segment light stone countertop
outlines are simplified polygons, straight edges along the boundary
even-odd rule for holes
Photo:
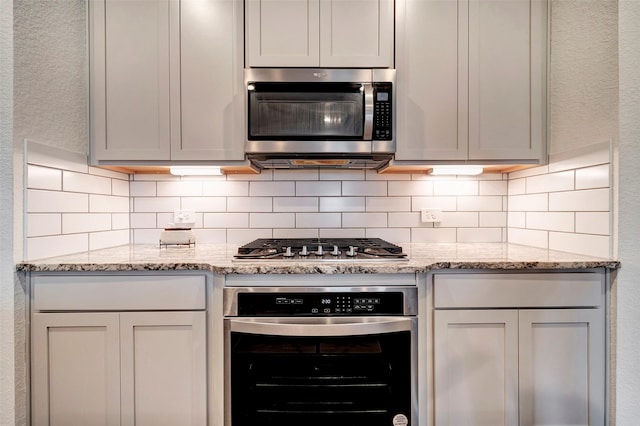
[[[364,273],[412,273],[446,269],[497,269],[520,270],[565,269],[580,269],[601,268],[616,269],[620,267],[619,261],[518,245],[499,243],[471,243],[431,244],[411,243],[400,244],[409,257],[409,261],[324,261],[250,260],[234,261],[233,256],[237,251],[238,245],[226,244],[199,244],[194,247],[160,247],[156,245],[127,245],[63,256],[22,262],[16,265],[17,271],[50,272],[85,271],[89,272],[126,271],[203,270],[221,274],[341,274]]]

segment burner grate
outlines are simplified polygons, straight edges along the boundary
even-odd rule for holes
[[[260,250],[275,250],[279,252],[283,248],[290,247],[294,250],[298,250],[305,246],[309,249],[314,249],[320,245],[325,249],[331,249],[336,245],[340,251],[348,250],[350,246],[356,247],[358,251],[363,252],[367,249],[375,249],[385,251],[391,254],[402,254],[402,247],[378,238],[307,238],[303,239],[297,238],[284,238],[272,239],[262,238],[253,241],[238,248],[238,254],[248,254]]]

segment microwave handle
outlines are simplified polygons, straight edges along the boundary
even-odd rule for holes
[[[370,83],[363,83],[364,97],[364,123],[363,140],[372,140],[373,129],[374,111],[374,100],[373,85]]]

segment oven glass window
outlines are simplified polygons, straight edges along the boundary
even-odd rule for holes
[[[345,83],[341,84],[333,83],[300,84],[284,83],[255,83],[255,90],[249,92],[249,139],[258,140],[263,139],[302,140],[321,137],[328,139],[361,139],[364,131],[364,95],[359,84]]]
[[[309,426],[323,425],[340,426],[391,426],[396,415],[410,417],[411,381],[410,331],[373,335],[341,337],[290,337],[231,333],[232,352],[231,357],[231,378],[232,426],[302,425]]]

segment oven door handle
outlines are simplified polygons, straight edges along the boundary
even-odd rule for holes
[[[307,318],[276,317],[272,318],[240,318],[226,319],[230,332],[283,336],[348,336],[378,334],[405,331],[411,331],[415,329],[417,321],[415,317],[329,317]]]

